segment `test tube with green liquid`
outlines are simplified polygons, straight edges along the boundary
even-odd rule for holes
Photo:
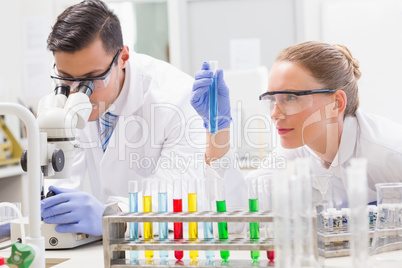
[[[152,212],[152,196],[151,183],[150,179],[144,179],[143,182],[143,212],[146,213]],[[153,239],[153,226],[152,222],[144,222],[143,226],[145,227],[143,228],[144,234],[144,239],[145,241],[149,241]],[[145,258],[150,261],[153,257],[154,253],[155,252],[147,250],[149,251],[145,251]]]
[[[129,212],[134,213],[138,212],[138,182],[134,180],[130,181],[129,182]],[[135,241],[138,240],[138,222],[130,222],[129,225],[129,237],[131,241]],[[139,256],[138,251],[134,250],[130,251],[131,264],[138,264],[138,260]]]
[[[259,208],[258,207],[258,182],[257,178],[249,178],[247,181],[248,189],[249,207],[249,211],[252,212],[258,212]],[[257,222],[251,222],[249,223],[250,235],[250,240],[253,241],[257,240],[260,238],[259,231],[259,223]],[[255,250],[251,251],[251,257],[253,261],[254,262],[258,262],[258,260],[260,256],[260,251],[253,251]]]
[[[192,178],[188,180],[188,212],[197,212],[197,193],[196,180]],[[198,223],[196,222],[189,222],[189,238],[190,240],[194,240],[198,239]],[[190,251],[189,253],[191,261],[196,261],[198,257],[198,251]]]
[[[216,188],[215,186],[216,192],[216,202],[217,212],[226,212],[226,203],[223,179],[217,179],[216,182]],[[219,239],[228,239],[228,227],[227,222],[218,222],[218,227]],[[229,251],[220,251],[221,258],[226,262],[228,259],[230,255]]]

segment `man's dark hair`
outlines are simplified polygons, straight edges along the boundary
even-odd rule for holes
[[[60,51],[72,53],[83,49],[92,43],[97,37],[101,38],[104,48],[107,53],[113,54],[117,52],[117,50],[123,46],[123,41],[120,22],[118,18],[113,12],[109,10],[105,3],[99,0],[86,0],[68,8],[58,16],[57,20],[52,29],[47,41],[48,49],[53,52]]]

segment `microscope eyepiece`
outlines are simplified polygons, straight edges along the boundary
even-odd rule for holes
[[[70,90],[70,86],[66,84],[62,83],[61,84],[57,84],[54,90],[55,95],[59,94],[63,94],[67,97],[69,96]]]
[[[94,86],[94,82],[92,81],[84,81],[80,83],[77,89],[77,92],[80,92],[85,94],[89,97],[90,97],[93,91]]]

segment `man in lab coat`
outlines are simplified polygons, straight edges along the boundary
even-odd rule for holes
[[[48,188],[57,194],[42,201],[42,216],[45,222],[57,224],[56,231],[61,232],[84,233],[97,236],[102,234],[102,216],[108,203],[119,202],[120,209],[128,209],[124,205],[128,192],[128,180],[138,179],[141,189],[141,179],[150,177],[154,179],[172,179],[178,177],[191,177],[198,178],[202,177],[205,146],[205,133],[194,129],[202,129],[202,123],[189,103],[189,93],[194,79],[166,63],[144,55],[129,52],[129,48],[123,45],[122,35],[119,20],[101,1],[88,0],[67,8],[58,18],[48,38],[48,49],[53,52],[55,63],[52,76],[55,81],[70,85],[72,90],[79,81],[91,80],[96,84],[90,99],[93,108],[88,123],[84,130],[77,131],[77,138],[80,143],[80,148],[74,159],[72,177],[63,181],[62,188],[53,186]],[[80,191],[87,171],[93,195]]]

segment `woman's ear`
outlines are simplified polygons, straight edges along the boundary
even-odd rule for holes
[[[334,93],[335,101],[335,105],[334,109],[337,109],[338,111],[338,115],[343,113],[345,111],[347,103],[347,98],[346,93],[342,90],[338,90]]]
[[[122,67],[123,70],[126,66],[128,60],[130,56],[129,55],[129,47],[127,46],[123,46],[121,53]]]

